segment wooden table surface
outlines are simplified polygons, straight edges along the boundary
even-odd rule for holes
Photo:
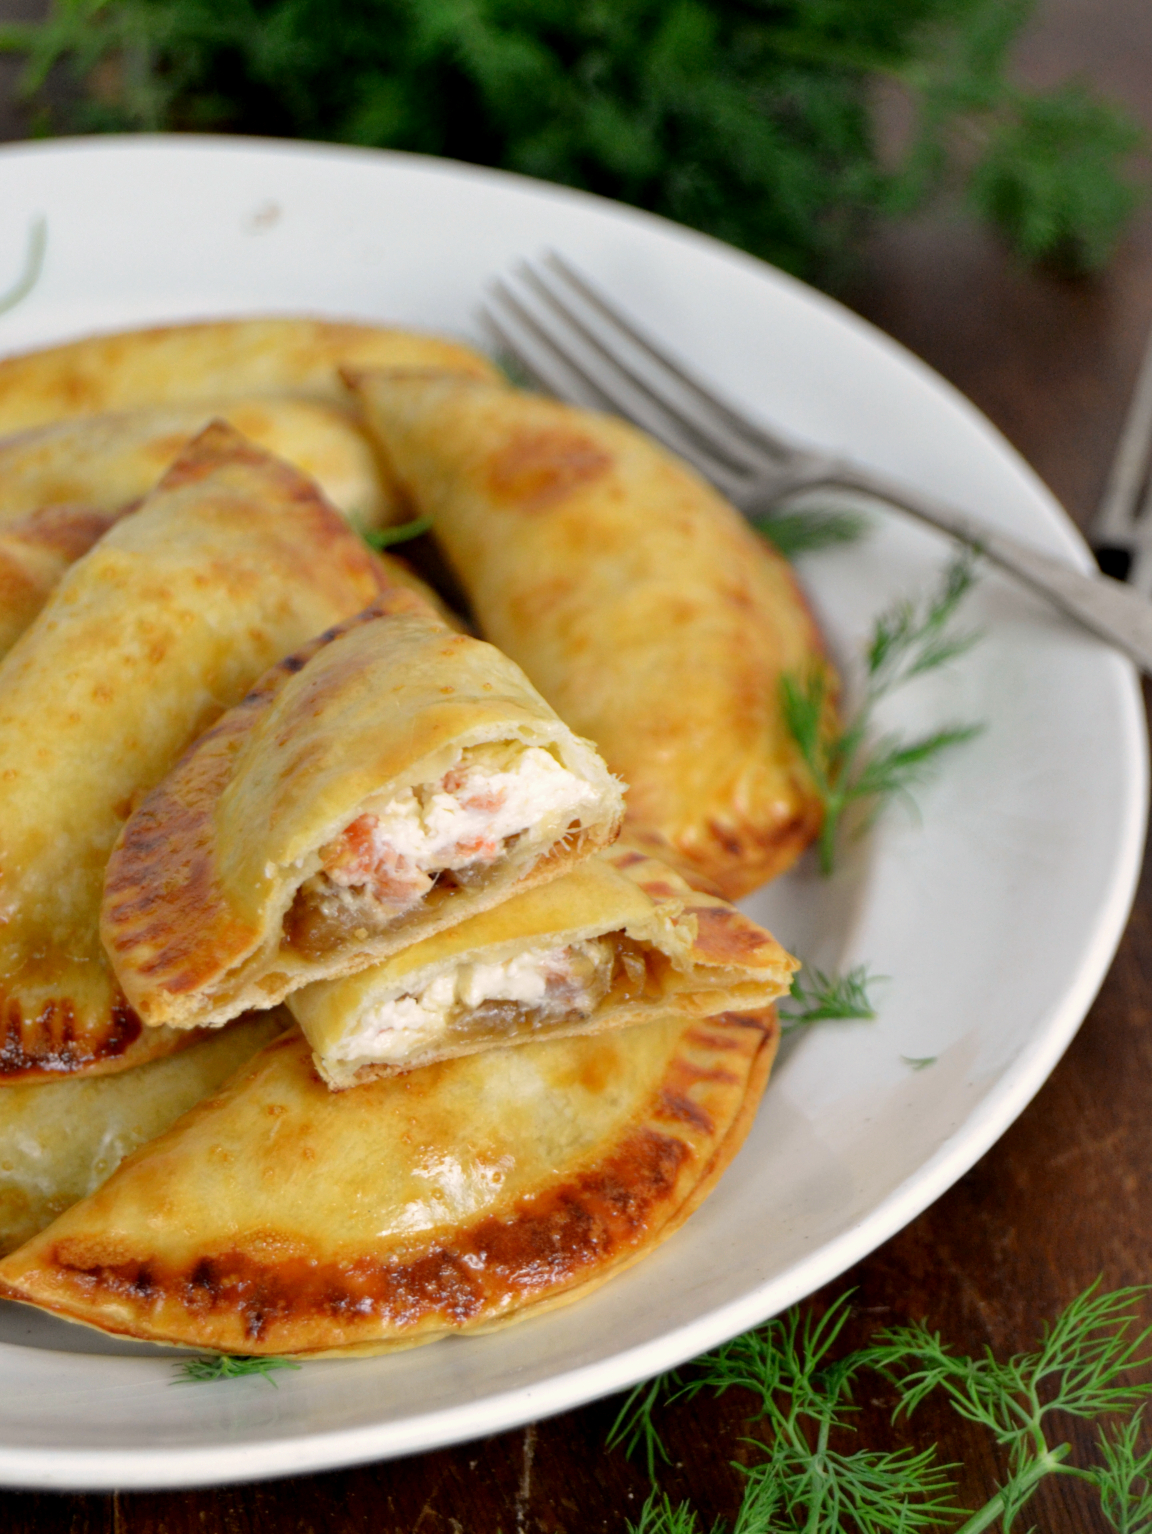
[[[1152,1278],[1152,867],[1147,862],[1132,918],[1106,983],[1074,1043],[1036,1099],[998,1144],[937,1204],[830,1288],[826,1298],[852,1285],[862,1317],[894,1322],[925,1316],[962,1350],[1028,1348],[1042,1323],[1099,1274],[1109,1288]],[[986,236],[954,217],[936,216],[877,236],[855,303],[862,312],[917,352],[969,395],[1011,439],[1083,526],[1099,498],[1152,314],[1152,211],[1146,210],[1107,276],[1089,284],[1024,273]],[[408,1460],[263,1484],[180,1492],[63,1495],[0,1492],[0,1529],[9,1534],[240,1534],[282,1530],[316,1534],[579,1534],[597,1529],[622,1534],[647,1492],[641,1470],[602,1446],[619,1401],[604,1401],[515,1432]],[[1045,83],[1080,70],[1152,124],[1152,13],[1144,0],[1045,0],[1019,61],[1027,77]],[[733,1392],[716,1403],[705,1397],[667,1416],[674,1463],[664,1482],[674,1495],[692,1498],[705,1528],[736,1513],[741,1477],[730,1467],[748,1405]],[[945,1459],[962,1462],[961,1504],[978,1507],[991,1495],[1000,1469],[983,1435],[942,1408],[916,1417],[917,1442],[939,1441]],[[1020,1523],[1052,1531],[1106,1531],[1098,1506],[1072,1482],[1048,1480]],[[860,1440],[879,1448],[895,1444],[884,1401],[865,1403]],[[0,104],[0,133],[19,134],[19,121]],[[27,13],[32,0],[7,0],[3,11]],[[0,62],[0,95],[12,76]]]

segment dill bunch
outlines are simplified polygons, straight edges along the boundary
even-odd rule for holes
[[[854,1352],[845,1350],[840,1337],[849,1318],[849,1294],[842,1295],[820,1316],[799,1308],[707,1353],[681,1370],[635,1387],[617,1419],[607,1443],[643,1456],[654,1483],[658,1462],[668,1459],[656,1420],[665,1407],[709,1389],[718,1395],[734,1387],[747,1391],[753,1402],[749,1423],[758,1435],[743,1441],[753,1452],[750,1464],[739,1466],[746,1480],[733,1534],[904,1534],[936,1528],[971,1534],[994,1529],[1009,1534],[1036,1488],[1049,1476],[1070,1478],[1095,1491],[1105,1518],[1119,1534],[1148,1534],[1152,1527],[1152,1449],[1142,1451],[1143,1406],[1152,1390],[1148,1375],[1152,1329],[1138,1327],[1137,1308],[1149,1291],[1141,1287],[1101,1293],[1099,1280],[1075,1299],[1041,1337],[1035,1350],[1000,1361],[988,1350],[976,1358],[956,1353],[923,1323],[880,1331]],[[886,1379],[899,1395],[893,1424],[901,1425],[932,1392],[941,1391],[959,1415],[988,1432],[1003,1456],[1003,1475],[994,1494],[980,1509],[964,1510],[954,1504],[953,1465],[939,1464],[935,1446],[875,1451],[853,1441],[853,1388],[870,1374]],[[629,1534],[707,1534],[695,1511],[655,1486]],[[1098,1423],[1097,1461],[1086,1465],[1073,1462],[1073,1445],[1051,1431],[1062,1415]],[[710,1534],[730,1534],[717,1523]]]
[[[1010,52],[1030,8],[1019,0],[574,0],[54,0],[47,21],[0,28],[0,48],[25,56],[24,95],[36,104],[41,131],[206,130],[302,137],[424,152],[513,170],[621,199],[701,229],[809,278],[833,286],[846,275],[861,228],[870,218],[909,211],[946,184],[966,180],[970,205],[995,224],[1025,257],[1087,270],[1105,261],[1137,198],[1123,167],[1141,135],[1123,113],[1071,86],[1028,94],[1010,80]],[[874,138],[869,100],[878,78],[896,82],[910,95],[920,126],[902,164],[883,165]],[[61,64],[77,83],[70,92],[43,88]]]

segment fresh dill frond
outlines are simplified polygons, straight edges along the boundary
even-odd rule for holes
[[[804,509],[761,515],[750,519],[754,528],[786,558],[792,559],[801,554],[856,542],[868,533],[870,526],[868,519],[861,513],[839,509]]]
[[[409,541],[429,531],[433,525],[431,516],[423,516],[400,524],[364,532],[362,536],[367,544],[375,551],[380,552],[401,543]]]
[[[1104,1516],[1118,1534],[1152,1534],[1152,1448],[1139,1455],[1137,1446],[1145,1423],[1142,1409],[1123,1426],[1101,1429],[1098,1442],[1103,1464],[1091,1474],[1098,1491]]]
[[[905,1534],[947,1525],[956,1534],[978,1534],[994,1528],[1010,1534],[1018,1514],[1043,1479],[1051,1473],[1074,1477],[1098,1491],[1104,1516],[1117,1534],[1152,1534],[1152,1449],[1140,1452],[1144,1402],[1152,1391],[1152,1382],[1133,1381],[1133,1372],[1152,1366],[1152,1328],[1137,1329],[1136,1306],[1150,1290],[1136,1287],[1102,1294],[1098,1282],[1078,1297],[1042,1335],[1037,1349],[999,1362],[989,1350],[975,1358],[956,1354],[922,1323],[882,1331],[855,1351],[841,1352],[850,1294],[841,1295],[821,1316],[797,1308],[705,1354],[677,1373],[639,1386],[628,1403],[649,1419],[658,1404],[689,1400],[703,1390],[743,1389],[754,1398],[749,1422],[759,1430],[737,1468],[747,1477],[743,1501],[731,1534]],[[1007,1474],[985,1506],[966,1515],[953,1502],[952,1465],[937,1464],[935,1448],[851,1449],[856,1378],[868,1373],[884,1376],[901,1396],[893,1421],[909,1417],[930,1393],[941,1389],[961,1417],[990,1431],[1007,1455]],[[1120,1427],[1110,1423],[1099,1433],[1100,1464],[1089,1468],[1071,1464],[1072,1444],[1051,1441],[1046,1430],[1049,1413],[1108,1419],[1138,1408]],[[693,1510],[653,1490],[633,1534],[700,1534]],[[623,1442],[618,1418],[611,1443]]]
[[[902,1054],[899,1059],[915,1071],[919,1071],[927,1068],[937,1063],[939,1056],[921,1057],[910,1057]]]
[[[1093,1481],[1097,1474],[1066,1463],[1073,1450],[1070,1442],[1051,1443],[1045,1421],[1054,1411],[1089,1420],[1139,1407],[1152,1390],[1152,1381],[1131,1381],[1131,1372],[1152,1365],[1152,1327],[1136,1330],[1135,1305],[1148,1291],[1147,1286],[1100,1293],[1098,1280],[1072,1302],[1052,1326],[1044,1330],[1038,1350],[999,1361],[988,1351],[981,1359],[957,1355],[922,1323],[881,1333],[863,1355],[865,1362],[890,1377],[902,1397],[898,1412],[912,1413],[931,1392],[942,1389],[959,1415],[988,1429],[1007,1453],[1009,1474],[995,1497],[965,1524],[959,1534],[974,1534],[1000,1517],[1005,1531],[1041,1481],[1049,1474],[1066,1474]],[[1117,1506],[1131,1504],[1123,1477],[1137,1462],[1126,1459],[1125,1439],[1111,1438],[1115,1469],[1110,1475],[1105,1464],[1105,1483]]]
[[[879,615],[864,651],[865,687],[859,707],[840,729],[834,725],[829,675],[821,664],[802,675],[787,673],[781,679],[780,701],[784,722],[806,766],[824,812],[817,848],[822,873],[832,872],[838,837],[846,813],[855,805],[867,808],[866,823],[885,799],[921,784],[944,753],[972,739],[983,728],[975,724],[949,725],[909,741],[891,734],[869,744],[873,712],[881,699],[914,678],[936,669],[968,651],[980,636],[978,632],[955,630],[952,620],[975,578],[973,551],[963,551],[946,568],[938,590],[920,604],[903,600]]]
[[[666,1493],[654,1488],[642,1508],[637,1523],[629,1521],[626,1527],[629,1534],[704,1534],[695,1512],[687,1503],[673,1504]],[[711,1534],[721,1534],[721,1526],[718,1520]]]
[[[916,675],[934,669],[968,650],[980,636],[978,631],[951,633],[948,628],[961,602],[975,582],[974,553],[967,549],[960,551],[946,567],[938,590],[921,606],[909,600],[900,600],[878,617],[866,653],[869,697],[874,701]]]
[[[289,1359],[271,1356],[207,1355],[182,1361],[174,1366],[177,1376],[173,1383],[180,1384],[203,1383],[251,1375],[261,1376],[274,1386],[278,1383],[272,1376],[276,1370],[298,1370],[301,1366]]]
[[[0,315],[17,306],[34,288],[41,274],[47,246],[47,222],[41,215],[33,220],[29,230],[24,264],[20,275],[8,289],[0,293]]]
[[[835,1440],[852,1429],[852,1385],[863,1364],[861,1353],[832,1358],[850,1314],[850,1294],[843,1294],[820,1316],[795,1309],[697,1359],[683,1397],[708,1388],[719,1393],[736,1386],[758,1397],[756,1419],[767,1432],[763,1461],[746,1470],[748,1480],[736,1530],[742,1534],[801,1528],[814,1534],[839,1534],[850,1529],[872,1534],[897,1529],[911,1531],[936,1527],[956,1516],[949,1467],[937,1464],[935,1448],[886,1452],[841,1449]]]
[[[805,966],[793,976],[789,997],[798,1005],[790,1009],[785,1002],[777,1007],[784,1036],[813,1023],[828,1020],[873,1020],[877,1014],[867,988],[879,978],[869,973],[866,965],[857,965],[843,975],[831,975],[817,968]]]
[[[634,1387],[627,1397],[610,1430],[606,1442],[607,1449],[621,1448],[628,1458],[635,1458],[640,1450],[650,1479],[655,1480],[657,1459],[669,1463],[670,1457],[655,1424],[654,1415],[657,1408],[678,1386],[675,1372],[657,1376]]]

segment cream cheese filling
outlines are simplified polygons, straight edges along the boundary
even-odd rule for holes
[[[332,883],[343,888],[364,888],[381,901],[407,907],[430,890],[436,874],[496,860],[509,839],[541,824],[558,830],[596,800],[595,790],[541,747],[472,747],[437,783],[405,789],[386,800],[368,801],[363,812],[334,841],[321,849],[323,871]]]
[[[331,1061],[398,1064],[434,1045],[486,1003],[512,1003],[525,1010],[535,1023],[574,1012],[587,1015],[609,987],[613,961],[612,945],[598,938],[569,945],[528,950],[501,963],[462,963],[452,971],[434,978],[416,993],[406,993],[371,1005],[359,1016],[355,1030],[347,1034],[330,1052]]]

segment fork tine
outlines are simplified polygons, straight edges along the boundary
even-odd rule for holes
[[[780,460],[790,459],[797,450],[793,443],[752,421],[740,410],[726,401],[703,376],[670,352],[622,310],[570,262],[556,251],[548,251],[542,262],[618,331],[626,335],[641,353],[660,365],[686,392],[696,406],[710,412],[716,420],[740,436],[747,445]]]
[[[565,379],[567,374],[579,380],[579,403],[586,403],[591,396],[595,408],[607,408],[641,425],[669,448],[692,463],[725,493],[732,495],[748,485],[748,475],[734,472],[730,464],[717,459],[676,427],[676,423],[647,399],[605,368],[600,358],[593,361],[575,354],[568,334],[558,333],[556,325],[535,309],[531,309],[503,282],[495,282],[490,289],[487,318],[513,352],[546,387],[568,399],[575,393]],[[517,338],[531,337],[531,348],[520,349]]]
[[[635,390],[646,402],[646,408],[665,412],[675,430],[695,442],[699,451],[727,467],[729,471],[745,478],[770,472],[779,466],[774,457],[766,464],[764,450],[750,445],[724,422],[702,420],[699,406],[694,403],[688,410],[669,388],[668,379],[656,370],[663,365],[649,354],[629,345],[632,333],[612,330],[606,338],[594,329],[566,295],[558,294],[531,263],[522,263],[519,276],[598,364],[607,365],[622,377],[630,391],[627,413],[635,413]],[[636,351],[640,368],[624,348]],[[606,329],[602,321],[597,329]]]
[[[543,342],[535,331],[521,320],[501,281],[491,283],[489,300],[481,305],[480,315],[500,344],[529,374],[534,381],[547,392],[569,403],[597,410],[605,408],[603,396],[591,389],[577,373],[564,364],[553,349]]]

